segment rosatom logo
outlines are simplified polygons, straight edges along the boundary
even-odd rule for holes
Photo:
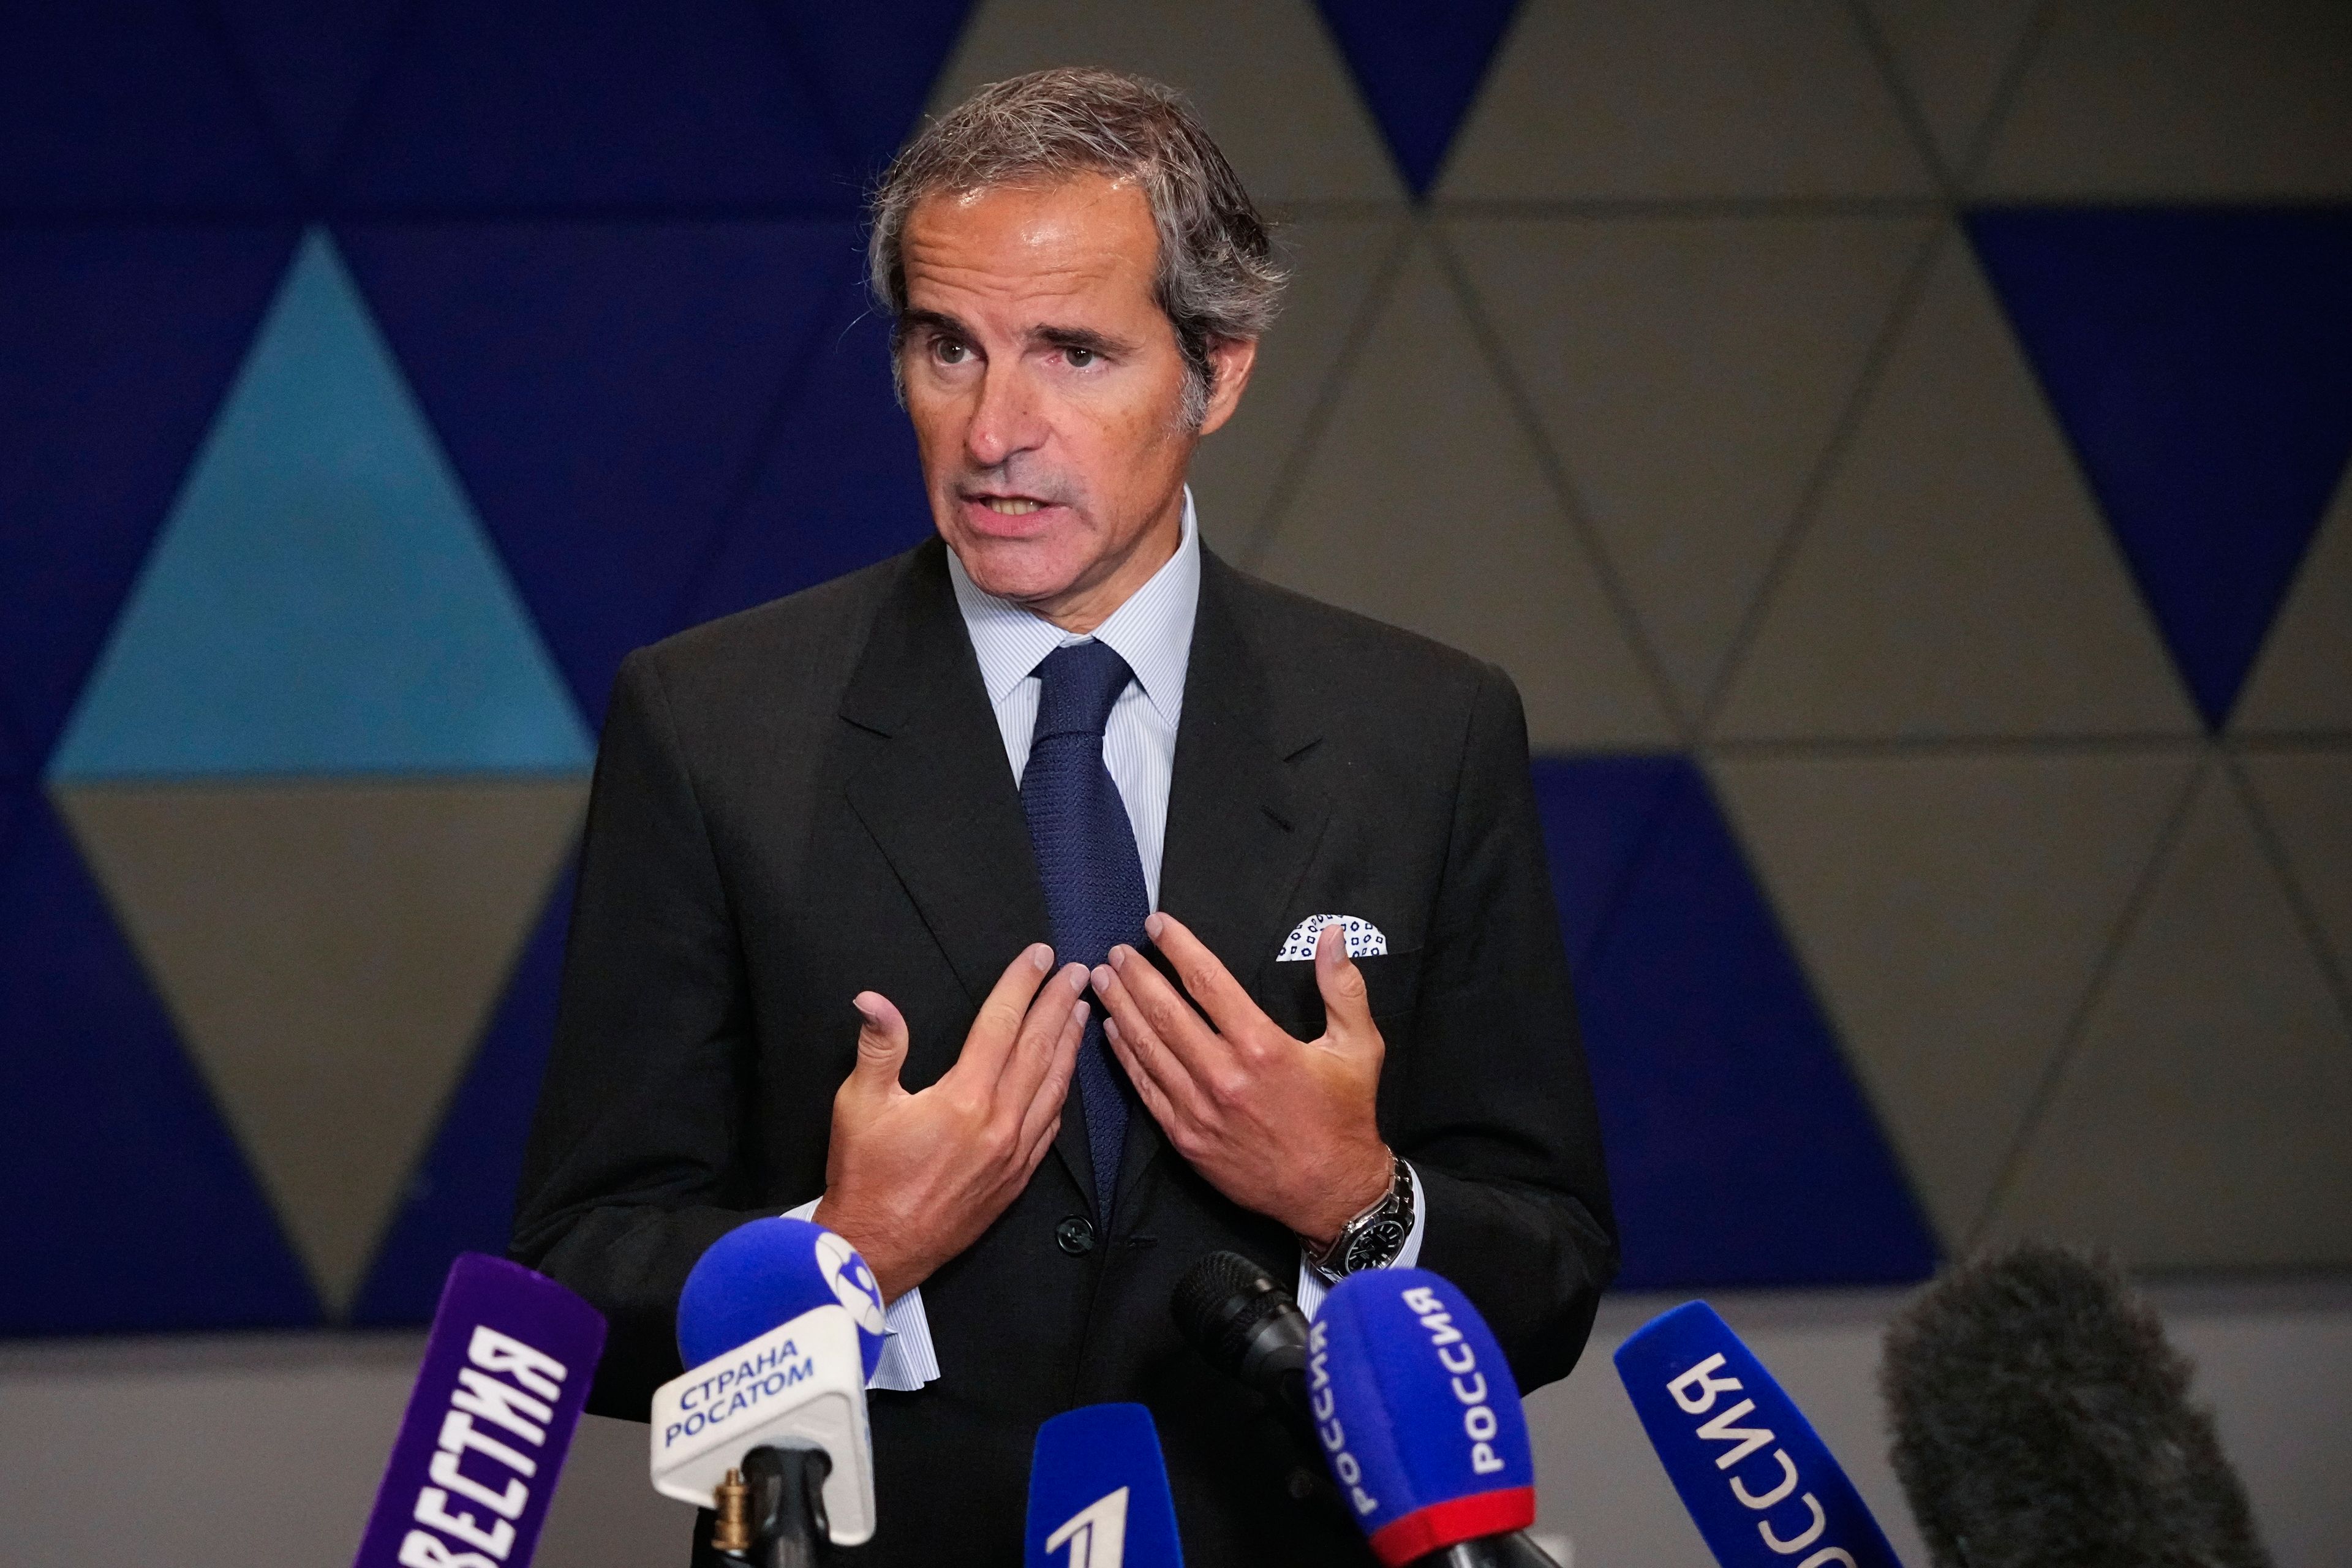
[[[1068,1544],[1067,1568],[1121,1568],[1129,1488],[1122,1487],[1087,1505],[1054,1531],[1045,1544],[1049,1554]]]
[[[841,1305],[847,1309],[862,1330],[878,1336],[886,1331],[885,1313],[877,1285],[866,1265],[845,1240],[829,1232],[819,1237],[814,1248],[824,1276]]]

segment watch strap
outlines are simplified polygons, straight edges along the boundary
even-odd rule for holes
[[[1393,1263],[1411,1233],[1417,1208],[1417,1191],[1412,1170],[1402,1157],[1392,1155],[1391,1182],[1387,1191],[1347,1223],[1328,1245],[1318,1249],[1311,1240],[1301,1237],[1302,1249],[1310,1267],[1328,1282],[1333,1283],[1351,1273]]]

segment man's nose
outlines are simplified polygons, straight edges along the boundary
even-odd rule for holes
[[[965,443],[969,456],[977,468],[997,468],[1017,454],[1042,446],[1046,426],[1032,380],[1019,363],[1006,363],[1000,361],[989,363],[983,372],[979,400],[967,426]]]

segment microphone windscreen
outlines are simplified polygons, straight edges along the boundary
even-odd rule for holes
[[[838,1304],[847,1309],[858,1328],[866,1377],[872,1378],[885,1341],[885,1311],[878,1286],[864,1259],[839,1236],[809,1221],[778,1215],[752,1220],[719,1237],[695,1263],[681,1291],[677,1318],[677,1343],[684,1365],[691,1369],[720,1357],[819,1305]]]
[[[1895,1431],[1893,1464],[1936,1562],[1980,1568],[2087,1563],[2192,1563],[2212,1568],[2252,1568],[2267,1563],[2242,1487],[2225,1458],[2210,1416],[2188,1402],[2191,1366],[2168,1345],[2156,1312],[2133,1296],[2111,1263],[2042,1244],[1958,1267],[1929,1288],[1889,1325],[1880,1378]]]
[[[1201,1258],[1181,1277],[1171,1299],[1171,1314],[1181,1334],[1213,1367],[1282,1401],[1286,1408],[1294,1408],[1308,1331],[1307,1320],[1292,1295],[1255,1262],[1237,1253],[1218,1250]]]
[[[527,1568],[605,1341],[606,1324],[602,1315],[571,1290],[518,1264],[469,1252],[457,1258],[446,1278],[418,1373],[356,1556],[354,1568],[467,1568],[480,1563]]]
[[[1415,1268],[1360,1271],[1341,1280],[1326,1299],[1310,1331],[1308,1394],[1318,1432],[1339,1489],[1379,1559],[1391,1568],[1465,1541],[1523,1530],[1536,1520],[1532,1456],[1518,1391],[1496,1340],[1460,1289],[1438,1275]]]
[[[1899,1568],[1892,1548],[1848,1478],[1791,1400],[1717,1313],[1703,1302],[1691,1302],[1660,1316],[1629,1337],[1613,1357],[1622,1380],[1660,1460],[1708,1546],[1724,1568]]]
[[[1180,1568],[1182,1561],[1171,1494],[1155,1425],[1145,1405],[1124,1403],[1083,1406],[1050,1418],[1038,1428],[1030,1479],[1024,1541],[1024,1568]]]

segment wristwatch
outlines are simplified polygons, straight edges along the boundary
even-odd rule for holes
[[[1391,1184],[1381,1198],[1348,1222],[1328,1247],[1320,1247],[1306,1237],[1299,1238],[1308,1263],[1327,1283],[1334,1283],[1348,1275],[1366,1269],[1383,1268],[1396,1262],[1412,1231],[1415,1216],[1417,1195],[1411,1168],[1402,1158],[1394,1156]]]

